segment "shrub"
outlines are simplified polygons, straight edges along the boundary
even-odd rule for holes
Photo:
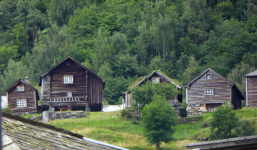
[[[2,112],[8,113],[12,113],[13,111],[10,107],[10,103],[8,107],[9,108],[6,108],[2,109]]]
[[[255,130],[255,122],[253,121],[248,120],[245,120],[238,122],[235,128],[236,133],[237,131],[238,136],[246,136],[253,135]]]
[[[124,109],[122,110],[121,111],[121,117],[126,118],[132,118],[132,114],[130,114],[128,110]]]
[[[221,139],[228,138],[232,135],[231,134],[232,129],[234,129],[238,121],[238,119],[236,116],[235,112],[234,112],[232,107],[228,105],[228,103],[226,103],[226,104],[223,108],[223,106],[219,106],[212,114],[213,115],[213,119],[210,123],[211,129],[211,134],[210,138],[213,140],[214,139]]]

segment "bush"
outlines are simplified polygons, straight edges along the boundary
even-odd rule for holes
[[[10,108],[10,104],[8,107],[9,108],[6,108],[2,109],[2,112],[8,113],[12,113],[14,111]]]
[[[255,129],[254,125],[255,127],[255,123],[254,121],[244,120],[242,121],[237,123],[235,130],[237,132],[238,136],[249,136],[254,134]]]
[[[211,129],[211,134],[210,138],[213,140],[214,139],[220,139],[229,138],[231,135],[231,130],[235,128],[238,121],[238,119],[236,116],[235,112],[234,112],[232,107],[228,105],[228,103],[226,103],[226,104],[223,108],[223,106],[219,106],[212,114],[213,115],[213,119],[210,123]]]
[[[132,114],[130,114],[128,110],[124,109],[122,110],[121,111],[121,117],[126,118],[132,118]]]
[[[135,118],[133,116],[132,123],[133,124],[137,124],[137,122]]]

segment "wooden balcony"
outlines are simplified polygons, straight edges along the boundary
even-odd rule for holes
[[[57,103],[64,102],[76,102],[83,101],[86,99],[83,97],[51,97],[49,102],[52,102],[50,103],[55,102],[59,102]]]

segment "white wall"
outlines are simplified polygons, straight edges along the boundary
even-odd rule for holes
[[[121,110],[125,108],[125,104],[120,104],[122,105],[103,105],[103,110],[102,111],[104,112],[108,112]]]
[[[1,104],[2,108],[7,108],[8,107],[8,103],[7,96],[3,96],[1,97],[2,103]]]

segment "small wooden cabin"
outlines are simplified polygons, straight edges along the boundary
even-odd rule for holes
[[[23,113],[27,112],[32,113],[37,113],[38,102],[39,98],[38,90],[29,84],[29,82],[28,78],[24,81],[20,79],[16,82],[8,89],[6,90],[8,102],[8,106],[9,104],[11,109],[12,108],[14,113]],[[25,82],[26,81],[28,82]]]
[[[216,109],[219,105],[223,104],[228,101],[229,102],[233,105],[234,109],[240,109],[241,107],[241,100],[244,100],[244,97],[240,91],[235,84],[220,75],[208,67],[206,70],[205,70],[200,74],[184,86],[186,89],[186,98],[187,110],[188,116],[192,116],[199,115],[203,112],[211,112]]]
[[[92,71],[86,67],[70,56],[68,56],[65,58],[46,72],[40,76],[39,84],[37,85],[41,86],[41,97],[42,101],[43,109],[50,107],[54,107],[56,109],[61,109],[65,108],[74,109],[82,109],[84,110],[87,105],[93,110],[100,111],[102,108],[103,97],[103,93],[105,81]]]
[[[246,80],[246,106],[257,106],[257,70],[255,71],[250,73],[246,75],[245,74]]]
[[[162,73],[159,71],[156,70],[151,73],[137,82],[131,85],[130,88],[131,89],[136,86],[139,86],[145,83],[149,80],[153,82],[151,83],[169,83],[175,85],[178,90],[182,90],[182,87],[179,82],[173,79],[172,79],[163,73]],[[123,98],[125,103],[125,107],[128,108],[130,108],[132,103],[135,102],[132,100],[132,96],[130,92],[131,91],[127,91],[123,93]],[[182,95],[178,95],[177,99],[176,100],[172,100],[171,103],[173,105],[178,105],[178,102],[182,102],[183,100]]]

